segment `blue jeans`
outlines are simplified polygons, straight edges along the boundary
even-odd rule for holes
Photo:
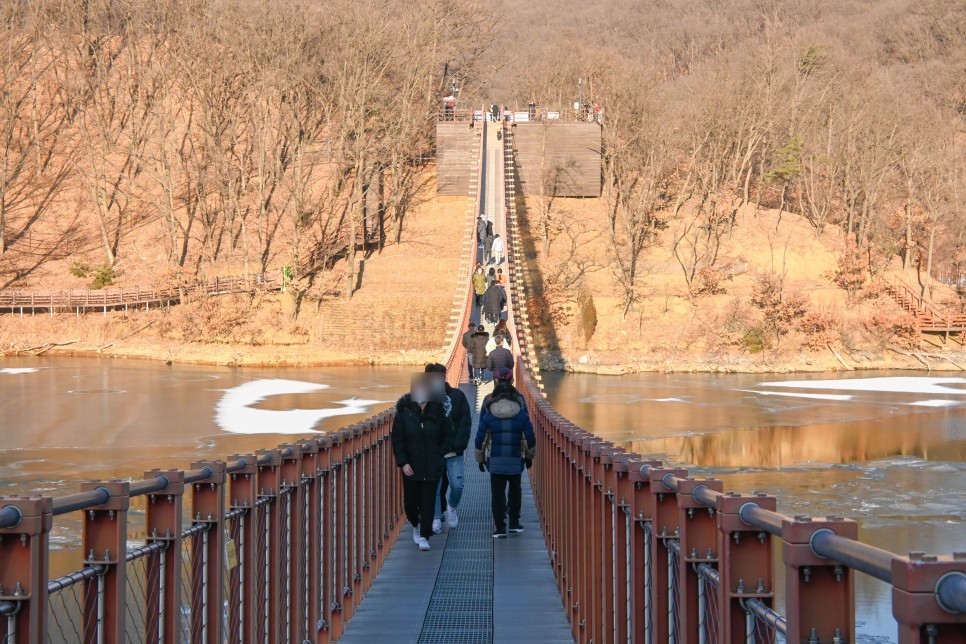
[[[448,505],[454,509],[458,507],[463,493],[465,468],[465,453],[457,456],[445,458],[446,472],[445,478],[441,479],[437,491],[437,497],[447,493],[448,499],[444,496],[441,497],[441,506],[444,500],[448,501]],[[443,492],[443,483],[446,480],[448,484],[448,493]],[[437,518],[442,519],[442,511],[437,513]]]

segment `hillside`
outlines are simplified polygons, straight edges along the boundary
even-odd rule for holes
[[[913,318],[880,288],[884,279],[916,285],[915,272],[904,273],[896,258],[880,280],[863,279],[863,289],[853,297],[832,280],[845,244],[839,231],[829,228],[820,234],[799,215],[749,207],[740,210],[733,227],[723,234],[714,266],[705,271],[705,286],[690,286],[672,247],[681,233],[681,222],[671,220],[642,254],[638,296],[626,312],[618,274],[612,263],[605,199],[556,199],[555,206],[562,230],[547,249],[532,224],[540,209],[538,200],[530,199],[523,220],[527,238],[527,280],[536,335],[544,369],[606,373],[642,371],[719,371],[724,372],[809,371],[886,368],[956,369],[966,361],[962,345],[954,338],[946,345],[940,336],[920,336]],[[956,291],[933,281],[933,297],[949,310],[963,311],[963,303]],[[777,281],[780,285],[780,304],[766,297]]]
[[[447,327],[453,306],[464,234],[468,227],[466,198],[436,199],[425,193],[423,202],[410,212],[399,244],[391,240],[382,251],[374,250],[359,260],[360,284],[350,301],[337,290],[345,282],[346,260],[338,260],[324,273],[297,310],[293,293],[223,296],[160,310],[99,313],[91,312],[76,318],[73,311],[60,311],[51,318],[44,312],[36,316],[0,315],[0,354],[37,353],[141,358],[213,364],[284,366],[327,364],[419,364],[438,359],[447,339]],[[162,273],[166,261],[163,254],[153,262],[149,253],[134,268],[118,273],[118,286],[134,286]],[[76,257],[44,262],[41,283],[84,287],[86,283],[68,273]],[[159,234],[160,223],[146,225],[124,239],[131,248],[151,248],[153,235]],[[238,269],[226,263],[218,268],[226,274]]]

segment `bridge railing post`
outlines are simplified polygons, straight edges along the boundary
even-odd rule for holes
[[[756,598],[771,606],[774,595],[774,558],[772,550],[772,536],[768,532],[745,523],[740,517],[740,509],[750,504],[772,511],[776,510],[776,498],[764,494],[746,495],[733,493],[719,496],[717,500],[717,516],[719,567],[719,585],[717,593],[718,619],[718,632],[722,641],[744,641],[756,644],[765,641],[755,636],[749,640],[746,633],[746,611],[741,603],[750,598]]]
[[[127,580],[126,553],[130,482],[117,480],[84,482],[81,486],[81,492],[93,491],[103,487],[111,496],[105,504],[84,511],[84,518],[82,544],[85,566],[100,566],[103,573],[85,582],[83,617],[84,634],[91,638],[82,644],[123,644],[125,639]]]
[[[345,565],[343,588],[343,614],[345,622],[349,622],[354,614],[357,602],[362,599],[357,587],[361,579],[359,554],[358,527],[359,496],[358,491],[358,465],[360,430],[357,424],[343,431],[343,482],[345,493],[345,502],[343,510]]]
[[[601,452],[601,460],[604,469],[603,492],[605,503],[605,513],[604,522],[608,537],[603,541],[604,577],[603,595],[604,599],[603,625],[604,641],[613,642],[621,641],[621,633],[626,623],[626,586],[624,582],[626,567],[625,519],[624,514],[626,504],[621,495],[620,480],[622,474],[626,474],[622,459],[623,451],[612,446]]]
[[[319,454],[318,460],[319,474],[319,512],[320,516],[319,527],[320,550],[318,595],[319,619],[316,625],[318,634],[316,640],[317,644],[326,644],[333,639],[332,632],[334,593],[333,595],[334,565],[334,551],[333,544],[334,524],[333,513],[335,497],[332,467],[333,451],[333,435],[329,435],[318,438]]]
[[[645,642],[651,643],[652,599],[650,591],[649,568],[648,563],[650,554],[648,536],[651,530],[651,520],[649,486],[649,479],[644,472],[646,467],[661,467],[661,461],[640,461],[636,455],[628,455],[624,460],[627,474],[622,480],[622,494],[627,500],[625,529],[628,533],[627,556],[628,635],[620,641]]]
[[[144,595],[146,602],[144,609],[145,641],[151,643],[178,644],[181,632],[182,562],[182,543],[184,472],[176,470],[163,471],[156,469],[144,473],[144,478],[165,477],[168,481],[167,488],[147,495],[146,519],[145,528],[148,544],[162,542],[166,548],[160,553],[147,555],[145,564],[146,572],[144,577],[147,584],[157,583],[165,592],[155,592],[145,589]]]
[[[854,521],[833,517],[814,519],[804,516],[784,519],[782,523],[783,559],[785,565],[787,636],[790,641],[832,641],[836,637],[848,642],[854,641],[855,622],[854,605],[854,583],[852,569],[813,553],[811,539],[818,531],[830,531],[842,537],[857,539],[857,525]]]
[[[192,633],[203,633],[208,642],[224,642],[224,609],[225,549],[226,503],[225,498],[226,464],[222,461],[203,461],[190,464],[191,470],[207,470],[209,474],[205,481],[192,483],[192,509],[193,525],[204,524],[207,528],[201,537],[201,548],[191,552],[194,569],[202,571],[203,583],[196,582],[192,592],[191,614],[192,620]]]
[[[966,587],[966,552],[959,552],[950,557],[930,555],[920,552],[912,552],[909,556],[893,559],[891,572],[893,614],[899,624],[899,644],[959,644],[966,641],[966,613],[942,604],[941,591],[943,584],[955,582],[960,589]]]
[[[302,545],[303,570],[299,571],[304,577],[302,592],[303,596],[295,599],[303,603],[303,621],[299,626],[305,631],[300,641],[317,642],[320,629],[321,612],[320,608],[321,572],[320,568],[321,556],[321,518],[320,503],[321,497],[320,480],[320,450],[318,441],[311,440],[302,444],[301,470],[299,476],[303,492],[302,501],[302,509],[305,526],[305,533]]]
[[[672,475],[678,478],[685,478],[688,472],[684,469],[652,468],[648,470],[650,498],[648,504],[651,514],[652,536],[650,540],[650,587],[652,594],[652,642],[663,642],[672,640],[672,631],[675,627],[677,610],[674,603],[677,598],[672,593],[670,571],[671,546],[669,542],[677,539],[679,535],[679,524],[680,516],[677,496],[673,490],[665,486],[663,480],[665,476]]]
[[[0,497],[0,508],[13,507],[19,513],[20,521],[12,527],[0,529],[0,570],[0,602],[12,602],[17,610],[11,615],[0,617],[0,642],[45,642],[47,637],[47,624],[49,561],[49,533],[52,526],[52,499],[41,497],[22,498],[17,496]]]
[[[283,638],[290,642],[304,642],[308,634],[305,629],[307,588],[306,583],[307,572],[305,546],[307,539],[306,510],[305,506],[306,492],[303,482],[303,448],[301,443],[279,444],[282,455],[280,470],[281,485],[285,495],[279,510],[283,511],[281,529],[286,557],[279,564],[285,578],[285,584],[280,585],[280,606]]]
[[[230,523],[229,572],[229,606],[226,638],[228,643],[251,642],[255,640],[256,563],[256,531],[257,471],[256,458],[253,454],[232,456],[229,461],[242,462],[242,467],[231,472],[228,482],[231,511],[240,514]]]
[[[345,622],[343,608],[345,597],[345,574],[346,569],[345,552],[344,523],[346,496],[344,481],[345,471],[344,462],[344,437],[342,432],[334,432],[328,436],[330,441],[329,458],[329,515],[326,521],[329,536],[327,546],[331,566],[329,572],[329,592],[330,638],[336,641],[342,637]]]
[[[596,621],[594,615],[594,608],[597,602],[594,596],[595,581],[594,576],[599,574],[599,566],[595,566],[597,558],[595,550],[595,533],[599,531],[598,512],[598,502],[594,484],[594,461],[593,448],[600,440],[590,435],[579,438],[577,445],[578,452],[577,457],[579,475],[577,479],[577,492],[578,507],[575,519],[576,529],[574,544],[577,563],[575,568],[574,587],[578,599],[575,619],[579,628],[578,644],[582,644],[594,641]]]
[[[373,452],[375,435],[378,430],[378,423],[369,418],[363,423],[359,446],[360,458],[359,480],[360,502],[360,551],[361,573],[360,588],[362,597],[371,587],[374,576],[373,564],[376,558],[375,535],[373,527],[375,518],[373,510],[374,484]]]
[[[284,641],[281,630],[280,618],[283,605],[280,586],[281,567],[280,544],[284,537],[281,524],[280,497],[282,484],[280,471],[281,461],[281,449],[268,449],[255,452],[260,460],[257,473],[258,503],[256,514],[260,512],[264,518],[261,522],[261,540],[257,534],[256,561],[260,569],[261,579],[256,579],[256,586],[261,594],[256,599],[256,637],[268,644],[276,644]]]
[[[689,479],[679,480],[677,494],[679,514],[678,518],[680,553],[678,564],[680,627],[679,637],[686,642],[699,641],[699,629],[703,628],[701,612],[699,608],[699,574],[696,567],[702,563],[716,566],[719,554],[715,513],[714,509],[699,502],[693,495],[696,489],[705,489],[720,493],[724,487],[721,481],[710,479]]]

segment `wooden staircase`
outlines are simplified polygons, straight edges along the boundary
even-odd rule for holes
[[[916,320],[921,331],[929,333],[961,334],[966,332],[966,314],[946,314],[938,312],[934,304],[924,298],[903,283],[895,281],[886,281],[885,286],[885,292],[904,310],[911,314]]]

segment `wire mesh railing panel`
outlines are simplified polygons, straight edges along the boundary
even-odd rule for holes
[[[269,514],[269,504],[274,501],[272,497],[261,497],[256,504],[254,512],[255,530],[255,536],[254,585],[254,637],[259,640],[267,641],[269,636],[269,591],[270,574],[269,567],[269,548],[273,546],[270,537]]]
[[[129,554],[129,560],[126,567],[127,594],[126,598],[125,641],[130,643],[143,642],[154,639],[148,637],[149,631],[162,635],[158,612],[150,607],[158,606],[163,590],[162,573],[165,553],[162,543],[157,546],[140,548]]]
[[[643,605],[644,603],[644,638],[645,644],[651,644],[653,641],[653,602],[652,597],[653,590],[651,586],[652,573],[651,548],[653,535],[650,522],[642,522],[641,526],[644,536],[643,550],[644,572]]]
[[[208,524],[201,523],[193,525],[182,533],[181,564],[181,588],[179,624],[183,643],[202,641],[205,626],[204,619],[207,613],[205,604],[207,579],[207,550]]]
[[[302,506],[302,524],[299,528],[302,534],[302,554],[301,559],[303,566],[299,576],[298,587],[296,591],[296,600],[302,602],[302,609],[303,623],[298,626],[303,640],[309,640],[313,633],[311,629],[310,618],[312,608],[310,602],[310,565],[311,559],[310,544],[311,525],[310,527],[311,512],[309,491],[314,482],[310,480],[304,480],[301,486],[300,502]]]
[[[758,598],[751,598],[744,601],[743,605],[746,611],[746,623],[747,641],[756,644],[784,644],[786,640],[785,618],[773,610],[766,604]]]
[[[667,617],[668,623],[669,642],[674,643],[679,642],[680,626],[680,611],[679,607],[680,587],[678,572],[679,552],[680,545],[677,540],[665,539],[664,544],[667,551],[668,583],[668,613]]]
[[[48,583],[48,627],[45,641],[51,644],[72,644],[91,641],[97,636],[97,607],[99,599],[101,579],[94,568],[87,568]]]
[[[696,568],[698,579],[698,599],[699,635],[706,644],[728,643],[719,631],[719,625],[721,621],[721,611],[718,602],[720,583],[720,578],[717,570],[707,564],[699,564]]]
[[[281,513],[280,518],[282,530],[279,546],[279,565],[277,571],[278,577],[277,586],[283,594],[281,615],[279,621],[283,628],[282,633],[287,634],[291,632],[291,625],[290,621],[291,615],[292,594],[291,577],[293,527],[292,523],[293,495],[295,488],[290,487],[282,489],[281,493],[277,500],[280,504]]]
[[[244,555],[245,551],[244,533],[248,512],[247,508],[239,508],[228,513],[225,524],[226,528],[226,550],[228,554],[224,570],[224,595],[226,604],[225,613],[225,633],[226,641],[230,644],[243,642],[242,617],[244,613],[244,580],[245,566]]]

